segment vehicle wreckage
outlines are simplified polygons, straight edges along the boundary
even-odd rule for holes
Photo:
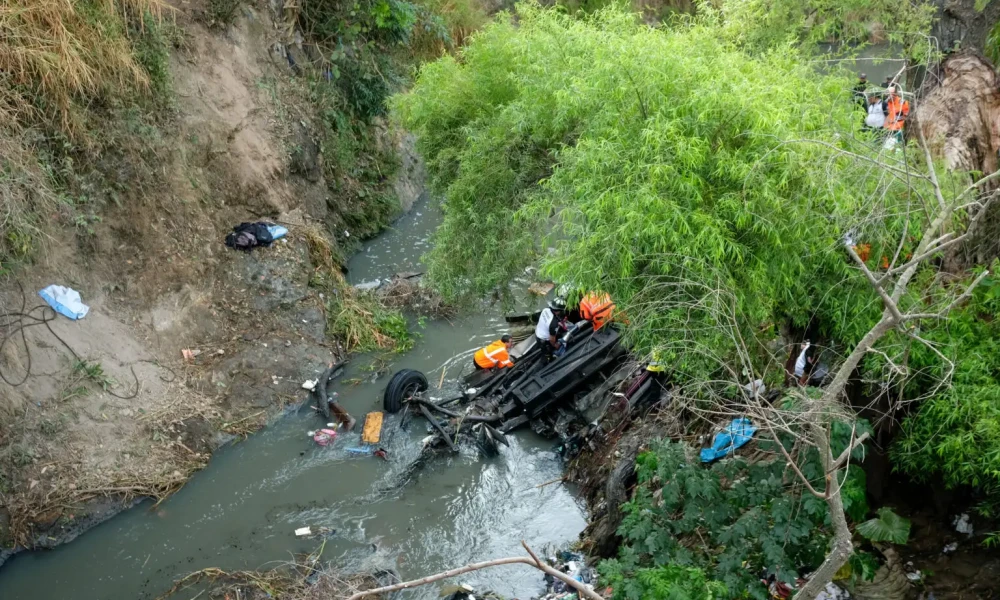
[[[662,392],[661,370],[645,368],[637,372],[626,368],[626,352],[621,343],[621,334],[613,324],[583,319],[577,321],[562,338],[566,344],[566,352],[548,363],[536,338],[530,334],[509,351],[516,364],[507,369],[478,370],[463,378],[461,394],[435,403],[428,395],[428,382],[424,373],[409,369],[397,371],[389,381],[383,397],[383,409],[389,413],[403,412],[402,423],[412,413],[421,414],[432,425],[433,433],[425,440],[421,459],[445,450],[457,451],[457,444],[474,442],[485,457],[497,455],[500,444],[508,445],[507,434],[528,424],[539,434],[560,439],[565,453],[574,453],[582,440],[588,439],[608,407],[608,398],[618,398],[631,406],[645,398],[659,400]]]

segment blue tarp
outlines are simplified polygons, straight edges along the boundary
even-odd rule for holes
[[[757,429],[748,419],[742,417],[733,420],[729,426],[715,436],[712,447],[702,449],[700,455],[702,462],[707,463],[732,454],[738,449],[750,441]]]

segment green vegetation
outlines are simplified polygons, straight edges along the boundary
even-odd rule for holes
[[[209,26],[223,29],[231,25],[238,14],[239,8],[243,4],[243,0],[208,0],[207,18]]]
[[[314,270],[310,285],[324,291],[328,296],[326,307],[328,335],[343,342],[347,351],[361,351],[388,350],[396,352],[403,352],[412,348],[415,340],[409,330],[406,318],[400,311],[384,307],[375,294],[358,290],[346,282],[337,265],[332,245],[327,237],[317,229],[306,229],[306,238]]]
[[[649,29],[618,9],[608,9],[581,20],[531,5],[519,5],[518,26],[504,18],[479,33],[458,60],[447,56],[423,69],[412,92],[396,101],[397,115],[417,134],[436,189],[445,196],[445,219],[429,257],[429,277],[449,300],[483,296],[500,288],[540,256],[544,275],[609,292],[637,324],[629,332],[638,350],[659,346],[683,372],[703,376],[717,367],[717,349],[728,342],[714,325],[718,311],[731,312],[748,333],[786,318],[803,325],[817,311],[816,297],[832,304],[850,302],[829,312],[853,317],[831,323],[860,336],[879,314],[868,293],[852,296],[865,283],[855,277],[836,241],[842,232],[830,225],[853,213],[861,200],[849,160],[838,161],[823,145],[796,142],[807,137],[834,144],[836,130],[850,131],[854,117],[841,80],[819,77],[792,53],[753,58],[720,41],[715,27],[698,23],[674,29]],[[888,245],[901,222],[866,229],[876,250]],[[833,298],[824,291],[838,284],[844,293]],[[688,337],[679,341],[666,333],[681,331]]]
[[[822,42],[836,42],[853,45],[875,42],[889,42],[902,45],[910,56],[918,60],[932,59],[937,51],[929,45],[924,33],[928,32],[937,9],[932,3],[922,0],[779,0],[775,1],[753,0],[722,0],[718,2],[704,0],[698,3],[698,9],[705,16],[718,20],[722,34],[731,41],[747,49],[765,51],[784,46],[803,44],[810,47]]]
[[[627,515],[619,531],[624,539],[618,559],[602,561],[599,569],[615,590],[614,599],[670,598],[674,586],[684,590],[682,598],[768,598],[767,589],[760,583],[759,570],[747,566],[767,565],[779,580],[794,584],[800,565],[817,565],[825,556],[829,536],[827,503],[805,492],[801,486],[788,486],[787,466],[783,460],[766,459],[752,463],[737,457],[705,468],[686,453],[693,453],[688,444],[658,441],[636,459],[638,484],[632,499],[622,508]],[[864,474],[859,468],[852,468],[843,482],[845,510],[858,523],[868,514]],[[896,515],[880,513],[880,518],[863,523],[877,534],[872,539],[898,539],[901,526]],[[816,484],[823,480],[823,471],[814,451],[800,465],[804,475]],[[850,428],[840,426],[833,439],[841,448],[845,447]],[[773,442],[761,441],[760,450],[772,454],[777,450]],[[790,439],[785,442],[789,449],[793,446]]]
[[[397,149],[382,121],[386,111],[386,99],[404,85],[417,56],[436,55],[453,44],[446,23],[432,11],[436,7],[415,4],[401,0],[358,0],[354,2],[304,2],[298,15],[298,23],[321,49],[324,58],[309,69],[311,99],[316,107],[320,125],[319,134],[325,179],[337,201],[336,209],[354,240],[364,239],[380,231],[400,210],[390,181],[398,166]],[[455,14],[456,27],[468,25],[473,17]],[[460,11],[467,11],[474,5],[471,0],[456,5]]]
[[[898,544],[904,544],[908,541],[910,532],[910,521],[898,515],[888,508],[884,507],[879,509],[877,517],[859,524],[857,530],[859,534],[874,542],[888,542]]]
[[[1000,500],[1000,473],[997,468],[1000,451],[1000,324],[1000,280],[991,274],[980,284],[970,304],[927,332],[928,339],[933,340],[954,364],[953,384],[943,389],[933,385],[935,378],[946,374],[948,365],[923,348],[911,356],[911,369],[920,374],[908,387],[907,399],[917,399],[931,389],[932,395],[918,405],[914,414],[903,421],[903,434],[894,446],[892,455],[896,468],[921,481],[942,480],[948,487],[973,486],[987,491],[992,498]],[[995,514],[997,500],[993,500],[984,508]]]
[[[151,115],[169,104],[168,47],[176,41],[173,28],[159,20],[161,3],[150,0],[86,0],[75,2],[14,0],[0,7],[0,26],[5,31],[4,51],[0,53],[0,70],[7,75],[0,81],[0,114],[5,122],[0,134],[0,183],[0,273],[30,258],[44,237],[40,224],[54,215],[84,232],[90,231],[104,200],[120,201],[120,195],[136,181],[108,181],[108,177],[119,177],[110,170],[96,167],[108,154],[148,155],[147,138],[134,134],[148,132],[153,119]]]

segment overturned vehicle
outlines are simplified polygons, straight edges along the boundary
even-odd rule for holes
[[[391,413],[403,412],[403,422],[412,414],[420,414],[430,422],[434,432],[425,442],[424,454],[445,450],[455,451],[461,442],[474,442],[485,456],[496,455],[499,444],[507,444],[506,434],[528,424],[535,432],[548,437],[559,437],[565,450],[571,448],[600,417],[593,410],[603,411],[606,407],[606,397],[621,387],[626,392],[615,394],[630,404],[644,397],[659,399],[662,385],[655,370],[643,370],[635,375],[625,368],[625,350],[622,346],[620,332],[614,325],[597,320],[580,319],[563,335],[566,351],[560,357],[549,360],[535,337],[531,334],[510,350],[515,366],[504,369],[475,371],[462,380],[462,392],[454,397],[435,402],[429,398],[427,377],[419,371],[407,369],[396,372],[388,383],[383,400],[384,411]]]

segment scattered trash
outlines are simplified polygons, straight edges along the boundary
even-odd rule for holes
[[[307,380],[303,383],[301,387],[311,392],[314,391],[318,382],[318,378],[313,380]]]
[[[945,554],[949,554],[956,551],[958,547],[958,543],[954,542],[947,545],[943,548],[943,553]]]
[[[382,283],[381,279],[376,278],[376,279],[372,281],[359,283],[354,286],[356,290],[363,291],[372,291],[378,289]]]
[[[362,437],[362,441],[367,444],[377,444],[380,440],[383,421],[383,412],[369,412],[366,416],[363,428]]]
[[[763,396],[766,394],[767,389],[762,379],[757,379],[743,386],[744,389],[750,397]]]
[[[322,446],[326,446],[333,442],[337,434],[336,430],[329,427],[336,427],[331,422],[328,427],[314,432],[309,432],[309,434],[318,445]]]
[[[961,515],[954,518],[953,523],[957,532],[964,534],[970,537],[974,534],[974,529],[971,523],[969,515],[963,512]]]
[[[310,527],[303,527],[295,530],[295,534],[297,537],[301,537],[313,535]]]
[[[707,463],[732,454],[739,448],[748,443],[757,430],[747,418],[742,417],[733,420],[724,430],[716,435],[713,441],[712,447],[701,450],[700,455],[702,462]]]
[[[578,553],[569,551],[560,551],[557,556],[551,556],[547,559],[552,567],[568,575],[573,579],[585,585],[591,590],[596,583],[597,579],[596,572],[585,565],[584,556]],[[546,574],[544,578],[546,585],[546,593],[538,600],[568,600],[572,598],[577,598],[578,592],[566,583],[550,575]]]
[[[283,226],[275,224],[269,224],[267,228],[273,240],[277,240],[282,238],[286,236],[288,232],[287,228]]]
[[[273,224],[265,222],[245,222],[236,226],[225,238],[225,243],[228,247],[249,252],[254,248],[260,246],[269,246],[275,239],[271,232],[271,227],[279,227]],[[282,227],[279,229],[284,230],[282,236],[287,233],[287,229]]]
[[[850,600],[851,596],[850,593],[831,582],[827,584],[825,588],[816,596],[816,600]]]
[[[910,581],[915,583],[921,581],[923,578],[923,573],[919,571],[910,572],[906,573],[906,578]]]
[[[89,306],[83,304],[79,292],[65,286],[51,285],[39,291],[39,296],[55,311],[73,320],[77,320],[81,319],[87,315],[89,311]]]
[[[196,350],[186,349],[182,349],[181,354],[182,352],[182,358],[187,362],[193,362],[194,359],[200,352]]]
[[[466,584],[460,584],[458,585],[449,585],[442,587],[439,593],[439,597],[443,600],[478,600],[497,599],[500,598],[491,592],[487,592],[476,596],[474,588]]]
[[[384,460],[388,459],[387,451],[383,447],[367,446],[362,447],[354,447],[346,448],[346,451],[351,454],[358,455],[368,455],[375,456]]]

